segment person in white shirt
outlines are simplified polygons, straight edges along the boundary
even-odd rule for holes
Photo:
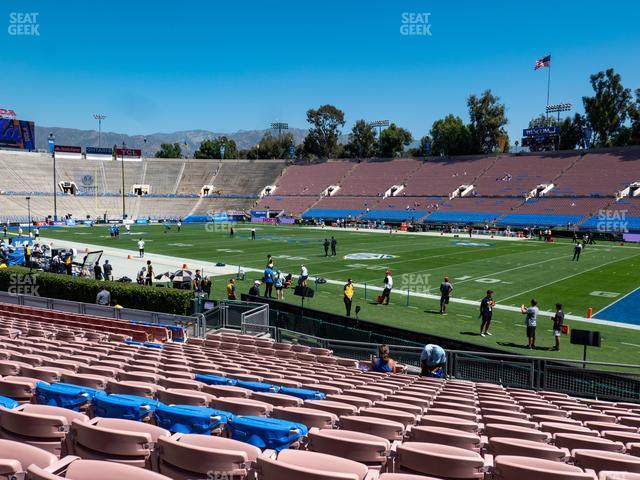
[[[127,234],[131,233],[130,232],[130,226],[129,224],[125,224],[125,229]]]
[[[392,275],[390,270],[388,270],[385,275],[384,282],[384,287],[382,295],[382,304],[387,305],[389,304],[390,296],[391,291],[393,286],[393,282]]]
[[[301,270],[299,282],[300,285],[305,287],[308,285],[306,284],[308,277],[308,271],[307,267],[303,264],[301,264]]]
[[[144,250],[145,244],[144,240],[140,238],[138,242],[139,257],[142,258],[144,257]]]

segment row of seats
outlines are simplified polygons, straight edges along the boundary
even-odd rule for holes
[[[137,323],[105,317],[66,312],[12,304],[0,303],[0,322],[7,328],[17,330],[25,327],[33,332],[28,335],[42,337],[50,337],[61,332],[72,338],[76,332],[82,334],[89,332],[99,334],[98,338],[107,337],[116,340],[122,340],[127,339],[137,341],[167,342],[172,338],[171,330],[161,325],[156,325]],[[17,332],[5,331],[4,335],[15,335]],[[35,328],[36,324],[43,328]],[[56,327],[54,332],[52,327]]]
[[[189,339],[186,345],[167,343],[161,349],[115,342],[77,342],[67,345],[47,338],[40,348],[67,364],[78,358],[79,368],[99,368],[101,373],[59,378],[79,386],[84,381],[105,391],[95,405],[70,414],[75,417],[58,427],[60,453],[85,458],[136,463],[173,478],[206,478],[211,471],[226,472],[243,479],[255,474],[264,479],[328,479],[403,478],[396,475],[424,475],[441,478],[481,478],[488,474],[505,479],[524,475],[548,478],[590,478],[611,471],[639,472],[640,405],[582,400],[551,392],[535,392],[456,380],[447,381],[404,375],[390,375],[359,371],[352,360],[336,358],[330,351],[225,333],[202,339]],[[51,370],[33,365],[25,367],[13,359],[0,364],[19,368],[16,374],[0,379],[0,393],[23,404],[0,414],[0,437],[6,432],[34,441],[34,425],[44,425],[42,409],[60,407],[28,404],[38,400],[38,382],[56,382]],[[218,426],[207,435],[186,433],[162,427],[157,415],[141,415],[135,419],[106,418],[105,398],[115,396],[117,400],[128,395],[143,396],[139,410],[153,410],[159,401],[170,405],[187,405],[197,409],[216,408],[229,413],[228,425]],[[262,421],[296,421],[307,434],[290,448],[271,450],[272,443],[256,444],[255,435],[246,435],[244,443],[225,436],[234,434],[234,416]],[[36,342],[32,338],[2,338],[0,348],[10,356]],[[146,435],[143,449],[126,434]],[[229,455],[238,457],[236,463],[230,462]],[[31,388],[18,388],[21,381]],[[22,377],[24,368],[31,377]],[[29,428],[23,423],[32,418]]]

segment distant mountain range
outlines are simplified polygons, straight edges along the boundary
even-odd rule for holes
[[[187,143],[187,155],[191,157],[202,141],[208,138],[214,138],[225,135],[236,142],[238,149],[249,149],[258,144],[268,130],[241,130],[234,133],[218,133],[205,130],[190,130],[170,133],[155,133],[147,135],[129,135],[112,132],[102,132],[101,145],[105,147],[120,146],[124,140],[128,148],[137,148],[142,149],[145,156],[153,156],[163,143],[180,143],[184,152],[184,143]],[[61,145],[79,146],[83,147],[90,146],[98,146],[98,139],[99,135],[97,130],[84,130],[68,128],[36,126],[36,144],[38,149],[48,150],[48,139],[49,133],[54,133],[56,144]],[[296,144],[301,143],[309,130],[294,128],[288,130],[294,137]]]

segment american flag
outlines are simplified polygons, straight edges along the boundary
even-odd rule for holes
[[[551,55],[548,55],[540,59],[536,60],[534,68],[534,70],[537,70],[543,67],[550,67],[551,59]]]

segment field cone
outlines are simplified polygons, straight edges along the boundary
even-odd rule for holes
[[[592,315],[593,311],[592,307],[589,307],[587,313],[587,318],[589,318],[590,319]]]
[[[130,260],[132,259],[131,255],[127,255],[127,259]]]

